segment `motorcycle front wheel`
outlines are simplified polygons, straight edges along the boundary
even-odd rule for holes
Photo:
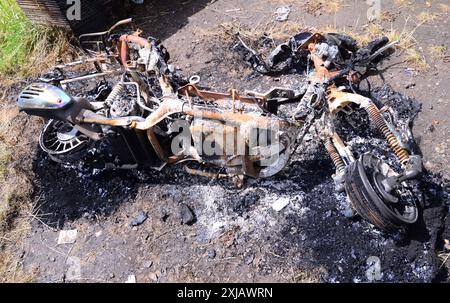
[[[382,185],[382,181],[388,177],[393,172],[389,165],[377,157],[369,153],[366,153],[348,167],[345,183],[345,190],[354,208],[360,216],[378,228],[388,232],[393,232],[403,226],[415,223],[418,218],[418,211],[416,199],[411,189],[404,183],[398,188],[389,193],[385,191]]]

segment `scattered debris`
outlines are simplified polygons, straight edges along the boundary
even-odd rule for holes
[[[409,89],[414,87],[417,85],[413,82],[411,82],[405,85],[406,90],[407,89]]]
[[[140,210],[137,216],[130,222],[130,226],[132,227],[136,227],[142,225],[148,218],[148,213],[143,211],[144,210]]]
[[[281,22],[287,21],[289,17],[291,10],[289,6],[281,6],[283,7],[278,7],[275,12],[276,18],[275,20]]]
[[[236,8],[234,9],[230,9],[226,10],[227,13],[234,12],[238,12],[242,10],[240,8]]]
[[[183,203],[181,203],[180,206],[180,215],[181,223],[184,225],[191,225],[195,223],[196,221],[196,217],[194,213],[191,208],[187,205]]]
[[[244,257],[244,260],[245,264],[250,265],[252,264],[255,258],[255,255],[252,253],[246,253]]]
[[[367,263],[368,268],[366,271],[366,276],[369,282],[379,281],[382,279],[383,275],[381,271],[381,262],[379,258],[375,256],[372,256],[368,258],[366,263]]]
[[[126,278],[128,279],[124,282],[128,284],[132,284],[136,283],[136,279],[135,275],[130,275]]]
[[[207,251],[208,257],[211,259],[215,259],[217,254],[215,250],[213,249],[211,249]]]
[[[450,251],[450,241],[448,239],[444,239],[444,244],[445,242],[444,247],[447,251]]]
[[[146,261],[143,263],[143,267],[147,269],[152,267],[153,263],[153,261],[149,260],[150,261]]]
[[[170,216],[170,214],[166,211],[168,210],[163,209],[161,212],[160,218],[162,222],[166,222]]]
[[[75,229],[73,230],[66,230],[60,231],[57,244],[59,245],[66,244],[72,244],[76,242],[77,236],[77,230]]]
[[[290,201],[291,200],[287,197],[282,197],[277,200],[277,201],[272,204],[272,208],[276,211],[278,212],[282,210],[289,205]]]
[[[159,277],[157,273],[151,273],[149,276],[150,280],[156,282],[158,281]]]

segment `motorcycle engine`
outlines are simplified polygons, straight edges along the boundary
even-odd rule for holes
[[[134,98],[130,96],[124,96],[126,97],[119,98],[113,101],[113,102],[110,107],[110,113],[111,117],[115,118],[122,117],[131,116],[135,116],[139,114],[139,108]]]
[[[112,118],[116,118],[130,116],[137,116],[142,114],[142,111],[137,101],[135,89],[122,83],[117,83],[114,87],[105,101],[105,102],[109,108],[109,113]]]

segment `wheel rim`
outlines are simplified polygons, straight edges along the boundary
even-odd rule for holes
[[[51,155],[59,155],[66,154],[75,150],[79,148],[88,142],[89,138],[84,135],[77,130],[74,126],[67,122],[55,120],[50,120],[45,126],[40,134],[40,138],[39,142],[42,149],[47,153]]]
[[[402,223],[412,224],[417,221],[418,215],[416,200],[411,190],[406,183],[402,183],[402,186],[396,189],[391,193],[382,192],[385,190],[380,190],[377,180],[380,176],[386,178],[388,174],[396,174],[385,162],[373,155],[369,154],[365,154],[358,161],[358,167],[362,180],[371,199],[385,216]],[[391,202],[386,194],[390,195],[397,199],[397,202]]]

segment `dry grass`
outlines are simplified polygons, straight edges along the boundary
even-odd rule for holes
[[[406,55],[405,62],[410,64],[420,71],[424,71],[428,70],[430,66],[428,64],[423,53],[422,53],[415,49],[409,49],[406,51]]]
[[[286,21],[281,24],[279,23],[270,23],[264,26],[258,27],[250,27],[237,22],[228,22],[220,24],[218,27],[206,30],[202,29],[197,30],[196,34],[208,39],[220,39],[220,41],[230,42],[234,40],[237,33],[243,38],[252,41],[266,34],[276,41],[285,41],[297,33],[303,31],[309,31],[313,30],[297,22]]]
[[[218,28],[206,30],[201,30],[197,33],[208,39],[230,42],[234,41],[236,33],[239,33],[249,45],[257,50],[257,39],[267,33],[276,42],[285,41],[293,35],[299,32],[304,31],[328,33],[333,32],[346,34],[357,40],[360,46],[366,45],[370,42],[385,35],[392,41],[400,40],[396,47],[399,55],[403,56],[404,62],[419,71],[425,71],[429,69],[429,65],[427,62],[422,50],[418,46],[416,39],[414,38],[414,34],[420,24],[411,30],[407,30],[407,20],[401,31],[393,28],[386,30],[380,25],[375,23],[370,23],[363,27],[363,31],[357,32],[349,28],[338,28],[332,25],[327,26],[319,29],[313,28],[309,28],[301,24],[293,22],[287,22],[281,25],[277,24],[269,24],[263,27],[258,28],[250,27],[235,22],[225,23],[221,24]],[[443,49],[436,47],[433,52],[437,55],[441,55],[444,53]]]
[[[379,20],[383,22],[394,22],[396,18],[396,14],[394,12],[390,11],[383,11],[380,16]]]
[[[396,6],[403,7],[409,5],[413,4],[412,3],[411,0],[395,0],[394,3]]]
[[[0,83],[6,86],[20,78],[39,75],[50,67],[61,56],[71,48],[69,42],[67,33],[59,29],[32,24],[27,18],[14,0],[0,0]]]
[[[400,40],[396,47],[400,55],[404,55],[404,61],[419,71],[423,72],[428,70],[430,66],[429,66],[423,53],[418,46],[417,41],[414,36],[415,31],[422,25],[420,24],[411,30],[407,30],[407,25],[408,21],[407,19],[402,30],[400,31],[392,27],[388,30],[386,30],[378,24],[374,23],[370,23],[363,27],[363,32],[357,32],[347,28],[337,28],[334,26],[328,26],[320,29],[320,31],[325,33],[330,32],[335,32],[344,33],[356,39],[361,47],[372,41],[383,36],[387,36],[390,41]],[[435,53],[442,55],[444,51],[440,48],[435,48]]]
[[[398,40],[399,42],[396,46],[397,50],[405,51],[413,47],[417,44],[416,40],[414,37],[412,32],[398,31],[394,29],[390,29],[387,33],[384,34],[389,38],[390,41],[394,41]]]
[[[10,161],[11,157],[11,153],[7,147],[7,145],[1,142],[0,143],[0,179],[5,177],[6,170],[7,165]]]
[[[317,14],[321,12],[324,12],[328,14],[335,14],[342,9],[343,5],[343,1],[341,0],[310,0],[306,2],[306,6],[305,8],[308,13],[313,14]]]
[[[0,111],[0,202],[0,236],[8,230],[14,216],[18,211],[21,205],[27,202],[32,190],[31,184],[27,176],[22,170],[19,163],[24,155],[27,151],[22,147],[17,146],[25,139],[21,136],[23,124],[27,122],[18,120],[18,110],[10,106],[4,106]],[[30,148],[25,145],[25,149]]]
[[[57,60],[73,50],[70,44],[66,33],[60,30],[50,28],[41,31],[39,35],[35,39],[34,46],[30,50],[26,57],[26,61],[15,62],[15,55],[14,52],[3,58],[5,61],[2,73],[0,73],[0,81],[4,86],[8,86],[22,78],[38,76],[53,66]]]
[[[448,53],[448,49],[447,45],[441,44],[443,45],[434,45],[429,47],[428,50],[432,58],[434,59],[447,61],[449,57]]]
[[[443,267],[448,266],[447,264],[450,258],[450,253],[446,252],[438,252],[437,257],[438,255],[438,258],[441,263],[439,267],[439,269],[440,271]]]
[[[422,11],[424,12],[419,13],[416,17],[419,22],[423,24],[430,24],[437,20],[438,20],[439,16],[438,14],[426,11]]]
[[[24,236],[29,230],[31,218],[28,215],[18,219],[19,215],[28,212],[31,207],[32,184],[26,171],[31,170],[27,161],[33,154],[34,145],[25,144],[29,137],[28,131],[33,128],[33,124],[29,118],[18,112],[14,103],[5,99],[0,97],[0,214],[0,282],[31,282],[33,275],[23,272],[19,258],[20,252],[19,250]]]
[[[0,236],[0,283],[29,283],[34,282],[37,274],[37,269],[33,268],[31,271],[27,271],[23,268],[23,264],[20,259],[23,252],[23,243],[25,237],[31,228],[31,221],[28,217],[23,220],[17,221],[13,229],[5,233]]]
[[[450,5],[444,3],[440,3],[439,6],[439,10],[444,13],[449,13],[450,11]]]

